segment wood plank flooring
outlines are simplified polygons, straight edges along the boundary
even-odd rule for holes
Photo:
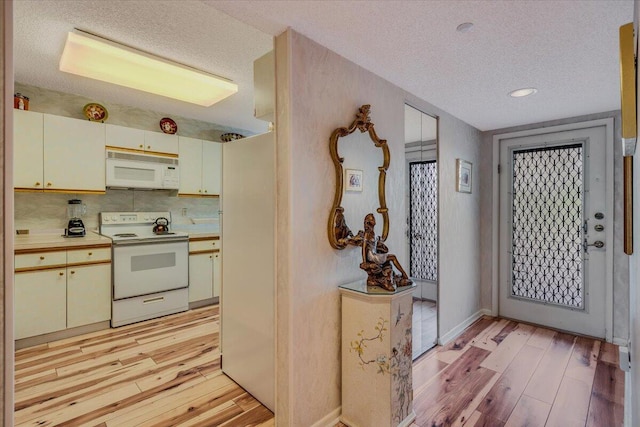
[[[102,427],[149,426],[274,426],[274,415],[224,374],[220,369],[218,306],[213,306],[136,324],[89,334],[16,351],[15,383],[15,426],[98,426]]]
[[[454,341],[446,346],[436,348],[414,362],[413,372],[414,394],[414,407],[417,417],[412,427],[460,426],[473,427],[543,427],[623,427],[624,374],[617,366],[617,347],[611,344],[503,319],[485,317],[476,322]]]
[[[16,351],[15,426],[88,426],[92,427],[161,426],[224,426],[228,427],[275,426],[274,415],[220,371],[218,306],[213,306],[119,328],[97,332]],[[485,317],[473,324],[452,343],[432,350],[414,362],[414,407],[417,417],[412,427],[458,426],[475,427],[524,427],[547,426],[614,427],[623,425],[624,375],[617,367],[617,347],[608,343],[502,319]]]

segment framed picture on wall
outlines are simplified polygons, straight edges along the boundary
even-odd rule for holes
[[[355,169],[346,169],[345,174],[345,191],[363,192],[363,171]]]
[[[456,191],[464,193],[472,193],[472,163],[461,159],[456,159],[456,169],[457,173],[456,182]]]

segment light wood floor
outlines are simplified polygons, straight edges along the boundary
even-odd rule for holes
[[[218,307],[209,307],[112,330],[108,330],[16,351],[16,426],[93,426],[97,427],[152,426],[237,426],[274,426],[273,414],[222,373],[219,366],[218,337]],[[617,367],[617,347],[610,344],[501,319],[483,318],[470,327],[455,341],[444,347],[437,347],[414,362],[414,408],[418,417],[412,426],[521,427],[550,426],[611,427],[622,426],[624,391],[624,375]]]
[[[274,426],[273,414],[220,371],[218,306],[214,306],[110,330],[103,331],[16,351],[15,426],[98,426],[102,427],[151,426]]]

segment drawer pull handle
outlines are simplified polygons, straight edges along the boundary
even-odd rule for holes
[[[150,144],[148,147],[147,145],[147,149],[151,149],[151,148]]]
[[[139,144],[139,148],[143,148],[145,147],[141,144],[140,146]]]
[[[75,271],[72,271],[69,273],[74,274],[75,274]]]
[[[90,252],[89,251],[88,256],[92,256],[92,252]]]
[[[59,272],[59,276],[63,276],[65,274],[63,272]]]
[[[49,187],[53,185],[51,184],[53,183],[49,182],[47,183],[47,187]]]
[[[162,297],[154,297],[156,298],[152,298],[145,300],[143,300],[143,304],[148,304],[153,303],[165,301],[163,300],[166,298]]]
[[[212,256],[208,257],[211,259],[212,259]]]
[[[44,256],[40,256],[40,260],[44,260],[46,258]]]
[[[42,184],[40,182],[36,182],[35,185],[35,186],[39,186]]]

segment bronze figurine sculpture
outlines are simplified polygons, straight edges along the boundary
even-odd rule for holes
[[[395,255],[388,253],[388,248],[375,233],[374,229],[376,224],[375,218],[373,214],[369,212],[364,219],[364,231],[357,234],[362,233],[362,257],[363,261],[359,267],[368,273],[367,286],[377,286],[389,291],[394,291],[399,287],[408,286],[413,283],[408,277]],[[394,273],[393,267],[397,269],[400,274]]]

